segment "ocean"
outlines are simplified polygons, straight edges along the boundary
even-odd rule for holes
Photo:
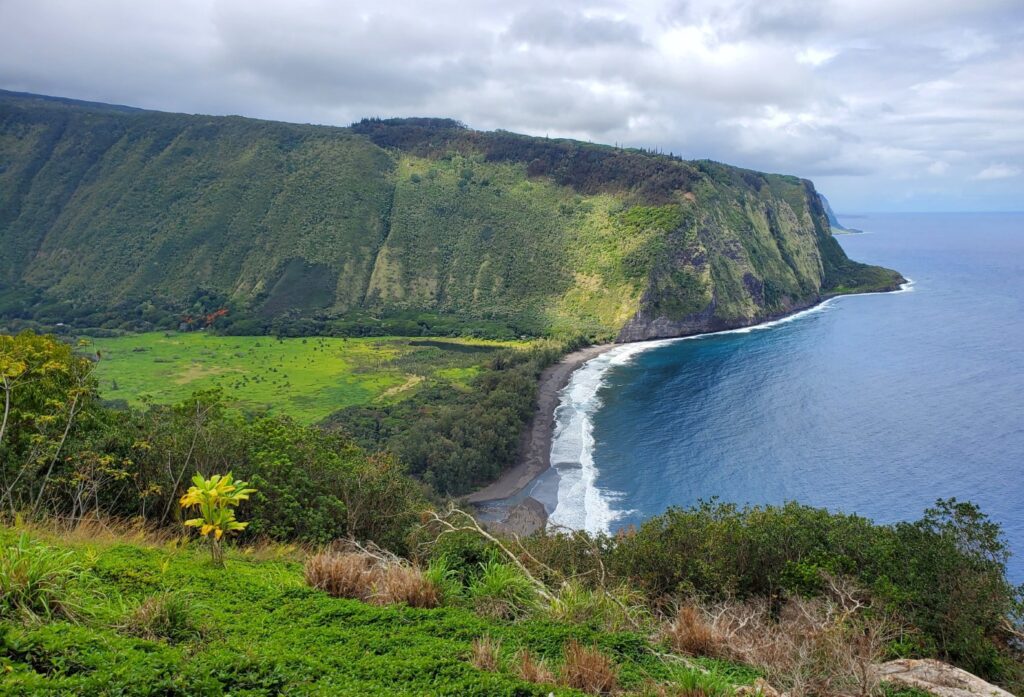
[[[836,298],[810,310],[768,325],[701,337],[618,346],[577,370],[562,395],[552,447],[552,469],[530,492],[548,506],[553,524],[606,532],[637,523],[674,505],[686,506],[715,497],[726,502],[761,504],[795,501],[888,522],[915,519],[938,498],[970,500],[1001,525],[1015,555],[1009,569],[1012,581],[1024,581],[1024,316],[1024,214],[872,214],[840,219],[866,233],[837,237],[851,258],[897,269],[913,282],[899,292]]]

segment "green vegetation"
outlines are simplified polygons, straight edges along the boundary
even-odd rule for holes
[[[522,675],[592,689],[582,676],[598,674],[600,684],[657,694],[658,683],[688,684],[695,664],[662,656],[668,649],[731,663],[701,684],[712,694],[728,694],[729,685],[752,680],[758,671],[794,694],[844,689],[875,691],[853,667],[894,656],[936,656],[1019,690],[1023,665],[1013,637],[1023,598],[1004,578],[1008,551],[999,529],[971,504],[943,501],[917,522],[886,525],[797,505],[746,509],[710,504],[688,510],[672,510],[618,536],[539,534],[519,542],[492,536],[459,511],[440,512],[423,485],[411,479],[393,454],[367,452],[347,437],[276,416],[248,417],[223,407],[216,393],[200,393],[175,406],[154,405],[143,411],[110,409],[98,400],[90,362],[51,338],[28,334],[4,338],[5,409],[11,415],[0,439],[0,512],[9,524],[27,519],[47,530],[66,526],[93,546],[42,545],[19,530],[0,532],[2,659],[15,692],[125,692],[154,686],[171,693],[326,691],[544,694]],[[237,506],[238,519],[249,523],[226,547],[227,571],[201,560],[192,542],[182,549],[179,503],[192,474],[230,471],[257,490]],[[515,386],[534,389],[533,372],[560,349],[536,347],[529,352],[497,353],[473,383],[482,400],[525,399]],[[475,402],[433,409],[423,402],[424,439],[448,432],[455,452],[472,453],[473,438],[457,442],[458,414],[472,415]],[[115,520],[135,520],[169,543],[161,549],[99,545]],[[280,548],[265,541],[329,545],[300,571],[295,564],[242,561]],[[482,476],[484,464],[435,461],[419,478],[442,483]],[[481,414],[519,413],[512,408],[481,408]]]
[[[496,479],[504,469],[513,465],[517,456],[520,435],[534,413],[538,378],[542,370],[582,344],[571,342],[539,342],[527,350],[497,352],[484,364],[465,390],[452,385],[441,385],[419,390],[407,399],[340,410],[325,422],[326,427],[347,433],[368,450],[386,449],[394,453],[408,468],[409,473],[427,483],[438,493],[457,495],[465,494]]]
[[[8,329],[66,326],[107,331],[214,327],[220,333],[287,335],[471,334],[503,339],[529,336],[612,338],[627,326],[633,339],[652,335],[657,317],[674,322],[670,333],[745,324],[813,301],[830,292],[896,286],[896,273],[852,264],[831,237],[822,202],[808,181],[619,148],[472,130],[450,121],[434,119],[369,120],[341,128],[146,112],[0,92],[0,319]]]
[[[185,527],[199,528],[201,536],[206,537],[210,542],[214,562],[219,565],[223,565],[222,539],[225,534],[237,533],[245,529],[249,523],[237,520],[234,509],[243,501],[248,499],[257,490],[247,488],[247,482],[233,480],[232,473],[224,475],[213,474],[209,479],[197,473],[192,479],[193,484],[179,500],[179,505],[185,509],[195,508],[199,517],[184,520]]]
[[[139,546],[113,542],[65,543],[47,539],[46,548],[85,568],[96,579],[81,621],[74,623],[55,618],[48,622],[0,624],[0,694],[244,695],[307,694],[330,695],[579,695],[578,691],[553,684],[535,685],[516,676],[516,654],[521,648],[558,666],[565,645],[574,640],[611,658],[624,688],[637,689],[649,680],[721,685],[752,678],[753,672],[735,668],[712,674],[660,661],[651,643],[633,632],[605,633],[574,625],[539,619],[513,623],[483,618],[462,607],[419,609],[401,605],[376,606],[332,596],[305,585],[300,563],[253,559],[241,552],[229,552],[226,571],[212,566],[205,555],[174,544]],[[473,640],[484,635],[500,643],[495,670],[482,670],[471,665]],[[0,529],[0,541],[5,547],[17,537],[13,531]]]
[[[102,355],[95,372],[103,398],[137,407],[149,403],[174,403],[188,398],[195,392],[217,388],[223,392],[225,402],[244,411],[288,415],[303,423],[314,423],[343,408],[358,405],[387,404],[405,399],[422,390],[441,385],[465,390],[487,356],[500,349],[527,345],[522,342],[497,342],[468,339],[437,339],[359,338],[345,339],[325,337],[285,338],[213,335],[207,332],[175,333],[151,333],[92,339],[86,349]]]

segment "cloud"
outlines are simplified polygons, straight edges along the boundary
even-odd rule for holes
[[[365,116],[433,115],[454,117],[473,126],[636,145],[813,178],[840,210],[945,205],[949,200],[1018,209],[1024,197],[1024,178],[1005,174],[1024,170],[1024,9],[1018,0],[826,0],[814,3],[789,0],[570,0],[554,4],[545,0],[376,0],[370,4],[346,0],[166,0],[141,3],[123,0],[0,0],[0,87],[160,109],[344,125]],[[973,178],[986,181],[984,199],[962,185]]]
[[[981,180],[991,180],[1011,178],[1019,176],[1023,170],[1019,167],[1001,163],[990,165],[976,174],[972,179]]]

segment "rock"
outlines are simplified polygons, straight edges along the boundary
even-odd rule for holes
[[[488,523],[486,527],[496,532],[524,536],[528,535],[545,527],[548,516],[547,512],[543,504],[529,496],[523,501],[510,509],[506,517],[500,522]]]
[[[1014,697],[1012,694],[968,672],[937,660],[923,660],[901,659],[882,664],[876,667],[880,679],[902,686],[920,689],[941,697]]]

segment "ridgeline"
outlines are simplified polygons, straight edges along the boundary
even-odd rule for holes
[[[300,125],[240,118],[172,114],[0,91],[0,320],[4,325],[136,330],[213,326],[232,334],[432,334],[457,332],[502,338],[522,335],[646,339],[749,324],[805,307],[830,294],[895,288],[902,279],[895,272],[852,262],[833,239],[820,198],[809,181],[629,149],[497,132],[479,132],[447,119],[365,120],[347,128]]]

